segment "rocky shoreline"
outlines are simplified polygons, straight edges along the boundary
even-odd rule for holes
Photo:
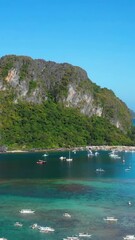
[[[92,149],[90,150],[99,150],[114,151],[135,151],[135,146],[88,146]]]
[[[37,149],[23,150],[19,149],[21,150],[8,150],[4,152],[0,152],[1,153],[17,153],[34,152],[44,152],[61,151],[68,151],[70,149],[71,151],[74,150],[78,151],[83,150],[87,150],[91,149],[93,151],[101,151],[99,150],[108,151],[135,151],[135,146],[105,146],[107,145],[99,146],[93,146],[89,145],[91,146],[76,147],[66,148],[44,149]]]

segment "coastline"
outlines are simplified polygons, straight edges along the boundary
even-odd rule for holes
[[[25,153],[34,152],[32,153],[37,152],[53,152],[57,151],[62,152],[60,151],[77,150],[75,151],[86,150],[91,149],[93,151],[101,151],[99,150],[108,151],[135,151],[135,146],[110,146],[106,145],[98,146],[93,146],[89,145],[89,146],[76,147],[66,148],[60,148],[44,149],[37,149],[23,150],[19,149],[15,150],[8,150],[4,152],[0,152],[1,153]]]

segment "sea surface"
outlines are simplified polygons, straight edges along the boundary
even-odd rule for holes
[[[32,153],[8,153],[0,154],[0,237],[4,237],[10,240],[62,240],[68,236],[75,236],[82,232],[86,232],[92,235],[90,239],[97,240],[122,240],[124,236],[131,234],[135,234],[135,152],[119,152],[117,153],[120,158],[116,159],[110,157],[108,151],[99,151],[97,157],[95,155],[88,157],[87,151],[81,150],[71,154],[72,162],[68,162],[64,160],[58,159],[62,156],[68,157],[68,152],[49,152],[47,157],[43,157],[44,152]],[[34,222],[41,226],[49,226],[56,230],[51,233],[42,233],[38,230],[30,227]],[[110,223],[103,221],[105,217],[117,217],[118,222]],[[33,214],[22,214],[18,211],[22,209],[31,209],[36,212]],[[36,162],[40,159],[45,159],[47,164],[39,165]],[[22,223],[24,227],[15,227],[14,223],[18,221]],[[96,168],[101,168],[105,171],[100,173],[96,172]],[[72,218],[67,218],[62,214],[69,213]],[[131,206],[127,203],[131,201]],[[86,237],[79,239],[87,239]]]
[[[132,121],[133,126],[135,126],[135,118],[133,118]]]

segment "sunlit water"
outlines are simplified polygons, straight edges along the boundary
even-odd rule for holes
[[[41,240],[45,239],[52,240],[61,240],[69,236],[73,236],[77,235],[81,232],[86,232],[92,234],[91,239],[100,240],[117,240],[121,239],[128,234],[135,234],[135,152],[119,152],[120,159],[116,159],[109,157],[109,152],[100,150],[99,155],[88,157],[86,151],[80,151],[75,154],[71,152],[72,162],[67,162],[58,158],[64,156],[68,157],[68,152],[52,152],[45,158],[47,162],[45,165],[39,165],[35,162],[43,158],[43,153],[34,153],[0,154],[0,237],[4,237],[10,240]],[[30,226],[35,223],[44,226],[50,226],[56,230],[52,233],[42,233],[35,229],[31,229]],[[108,223],[103,219],[110,216],[118,218],[117,223]],[[35,210],[35,214],[22,214],[18,211],[22,209],[30,209]],[[23,227],[15,227],[14,224],[17,221],[23,223]],[[95,169],[100,168],[106,170],[102,173],[97,173]],[[67,218],[62,215],[66,212],[70,214],[72,218]],[[132,205],[127,205],[130,200]],[[126,168],[130,170],[125,171]]]

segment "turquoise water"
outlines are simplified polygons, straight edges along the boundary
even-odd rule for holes
[[[135,125],[135,119],[132,119],[132,123],[134,127]]]
[[[60,240],[68,236],[72,236],[76,235],[80,232],[87,232],[93,235],[90,239],[101,240],[117,240],[121,239],[128,234],[135,234],[135,152],[119,152],[120,159],[111,159],[107,151],[100,151],[98,156],[87,157],[87,151],[80,151],[75,154],[71,152],[72,162],[61,161],[58,157],[63,156],[68,157],[68,152],[52,152],[45,158],[47,162],[45,165],[37,165],[36,161],[43,158],[43,153],[32,153],[0,154],[0,237],[4,237],[10,240],[40,240],[44,239],[53,240]],[[37,230],[31,229],[30,226],[35,223],[44,226],[49,226],[55,229],[55,233],[41,233]],[[113,216],[119,219],[117,223],[107,223],[102,219],[108,216]],[[35,214],[22,214],[18,211],[24,208],[29,208],[35,210]],[[23,223],[23,228],[18,228],[13,225],[17,221]],[[96,168],[102,168],[106,171],[103,173],[96,173]],[[66,218],[62,215],[66,212],[72,215],[70,219]],[[129,166],[131,171],[125,171]],[[128,205],[128,201],[132,202],[131,206]],[[125,161],[123,164],[123,158]]]

